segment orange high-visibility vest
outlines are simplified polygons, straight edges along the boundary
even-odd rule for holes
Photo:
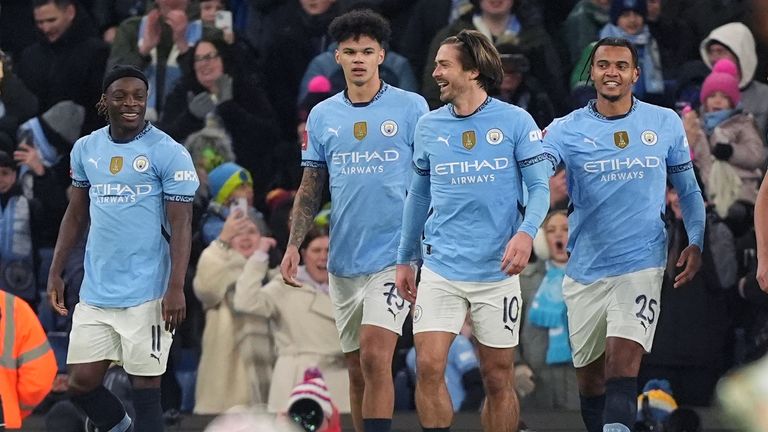
[[[57,372],[57,366],[54,354],[49,344],[45,333],[35,313],[26,302],[10,294],[0,290],[0,395],[7,429],[20,429],[24,418],[30,414],[36,405],[40,403],[50,391]]]

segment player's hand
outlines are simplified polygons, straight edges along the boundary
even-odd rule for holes
[[[300,258],[298,248],[294,245],[288,245],[286,251],[282,260],[280,269],[282,277],[285,283],[291,286],[298,287],[302,285],[296,279]]]
[[[532,251],[533,238],[526,233],[521,231],[514,235],[507,244],[501,264],[501,270],[510,276],[518,274],[524,269],[528,262]]]
[[[186,308],[185,297],[183,289],[173,288],[169,287],[164,296],[162,302],[162,316],[165,323],[165,331],[174,332],[186,318]]]
[[[679,267],[685,266],[682,272],[675,277],[674,288],[677,288],[693,279],[695,275],[701,267],[701,251],[697,245],[688,245],[681,253],[676,265]]]
[[[768,293],[768,263],[766,263],[762,260],[758,259],[757,273],[756,276],[760,287],[764,292]]]
[[[159,44],[161,36],[160,19],[160,11],[157,9],[152,9],[146,16],[146,24],[144,33],[141,39],[142,43],[139,47],[140,54],[145,56]]]
[[[62,316],[67,316],[68,314],[64,301],[64,282],[60,275],[49,275],[48,279],[47,288],[50,304],[55,312]]]
[[[415,272],[413,268],[410,264],[398,264],[396,267],[395,285],[401,298],[402,298],[412,304],[415,304],[418,289],[415,282]]]

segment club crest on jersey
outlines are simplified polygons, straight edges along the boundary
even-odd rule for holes
[[[647,130],[642,132],[641,139],[644,145],[652,146],[656,144],[658,140],[657,134],[653,131],[651,130]]]
[[[121,156],[113,156],[110,161],[109,168],[110,172],[114,175],[115,175],[121,171],[123,166],[123,157]]]
[[[620,149],[622,149],[626,148],[629,144],[629,136],[627,131],[619,131],[614,133],[614,142],[616,146]]]
[[[398,126],[396,122],[392,120],[387,120],[382,123],[381,128],[381,132],[384,136],[388,137],[392,137],[396,134],[398,130]]]
[[[133,161],[132,166],[135,171],[140,172],[145,172],[149,167],[149,162],[148,158],[144,155],[138,155]]]
[[[476,135],[474,130],[469,130],[471,131],[464,131],[462,134],[462,144],[467,150],[471,150],[476,144]]]
[[[493,128],[488,131],[486,135],[486,139],[489,144],[493,145],[497,145],[503,140],[504,136],[501,130],[497,128]]]
[[[363,121],[359,122],[354,123],[353,131],[354,137],[358,140],[363,140],[367,135],[367,122]]]

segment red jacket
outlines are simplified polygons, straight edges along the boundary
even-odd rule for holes
[[[35,313],[26,302],[4,291],[0,291],[0,354],[0,394],[5,422],[8,429],[20,429],[24,418],[30,414],[36,405],[40,403],[50,391],[57,371],[56,361],[44,331]]]

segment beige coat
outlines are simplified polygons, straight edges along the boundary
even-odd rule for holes
[[[269,270],[265,254],[256,252],[248,261],[236,251],[223,248],[215,242],[204,250],[200,258],[193,284],[195,294],[202,303],[207,318],[202,340],[202,352],[197,377],[194,413],[199,414],[218,414],[238,405],[252,406],[265,403],[274,355],[266,319],[236,313],[234,307],[235,284],[245,282],[252,285],[265,279]]]
[[[733,153],[728,162],[735,170],[742,182],[741,189],[738,198],[754,205],[762,175],[762,168],[766,160],[766,152],[763,139],[760,135],[752,115],[747,113],[742,113],[733,116],[719,124],[708,138],[702,126],[690,123],[686,125],[686,134],[690,145],[693,151],[693,162],[698,168],[703,182],[707,186],[714,158],[711,153],[717,143],[729,143],[733,148]]]
[[[302,287],[292,287],[283,283],[282,278],[278,275],[263,287],[258,282],[251,285],[237,283],[234,298],[238,311],[269,319],[273,333],[277,354],[269,395],[268,408],[269,412],[284,412],[287,408],[287,401],[294,386],[303,380],[304,370],[309,367],[318,367],[322,372],[333,401],[342,413],[349,413],[349,381],[333,313],[334,309],[328,294],[313,287],[305,281]]]

